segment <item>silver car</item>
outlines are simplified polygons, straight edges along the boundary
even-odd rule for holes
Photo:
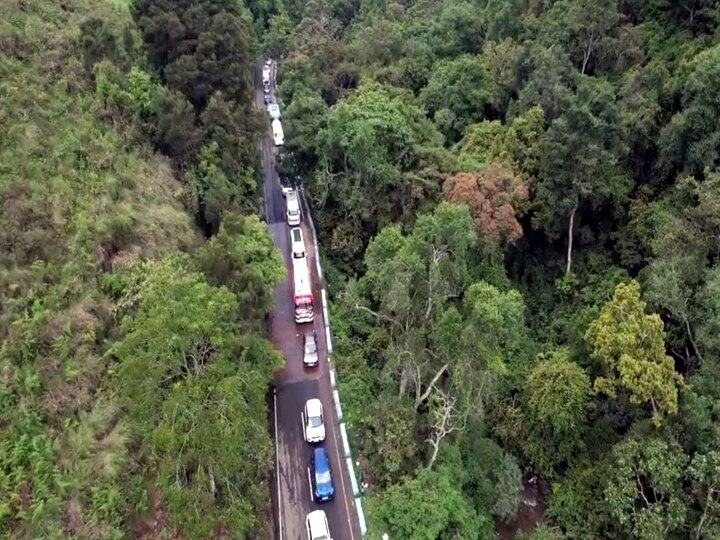
[[[303,362],[305,367],[313,367],[318,365],[319,361],[317,338],[315,331],[305,333],[303,339]]]

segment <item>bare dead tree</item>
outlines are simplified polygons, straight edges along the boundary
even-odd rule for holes
[[[432,425],[430,436],[426,440],[434,450],[427,466],[428,470],[432,468],[436,460],[442,440],[453,432],[464,429],[465,425],[465,417],[459,414],[456,408],[457,399],[437,388],[436,388],[431,409]]]

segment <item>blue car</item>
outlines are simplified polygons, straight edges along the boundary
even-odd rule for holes
[[[272,103],[272,95],[268,93],[264,94],[264,101],[265,105],[268,105]]]
[[[322,446],[314,449],[312,456],[312,482],[313,496],[316,502],[322,502],[331,501],[334,496],[334,488],[329,460],[326,450]]]

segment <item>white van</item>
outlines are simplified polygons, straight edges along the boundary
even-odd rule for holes
[[[262,79],[264,85],[269,85],[270,83],[270,66],[263,66]]]
[[[293,258],[301,258],[305,257],[305,247],[304,240],[301,229],[299,227],[295,227],[290,230],[291,250]]]
[[[288,225],[292,227],[296,227],[300,225],[301,219],[301,213],[299,199],[297,192],[295,189],[288,191],[286,198],[286,217]]]
[[[282,126],[280,120],[274,119],[271,123],[272,132],[273,134],[273,138],[275,146],[282,146],[284,143],[284,134]]]

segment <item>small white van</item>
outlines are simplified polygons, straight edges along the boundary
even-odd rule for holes
[[[300,225],[301,219],[300,203],[297,191],[293,189],[289,191],[286,196],[286,217],[288,225],[292,227],[296,227]]]
[[[274,119],[271,123],[272,132],[273,134],[273,138],[275,146],[282,146],[284,143],[284,134],[282,126],[280,120]]]
[[[301,229],[299,227],[295,227],[290,230],[291,250],[293,258],[301,258],[305,257],[305,247],[304,240]]]

